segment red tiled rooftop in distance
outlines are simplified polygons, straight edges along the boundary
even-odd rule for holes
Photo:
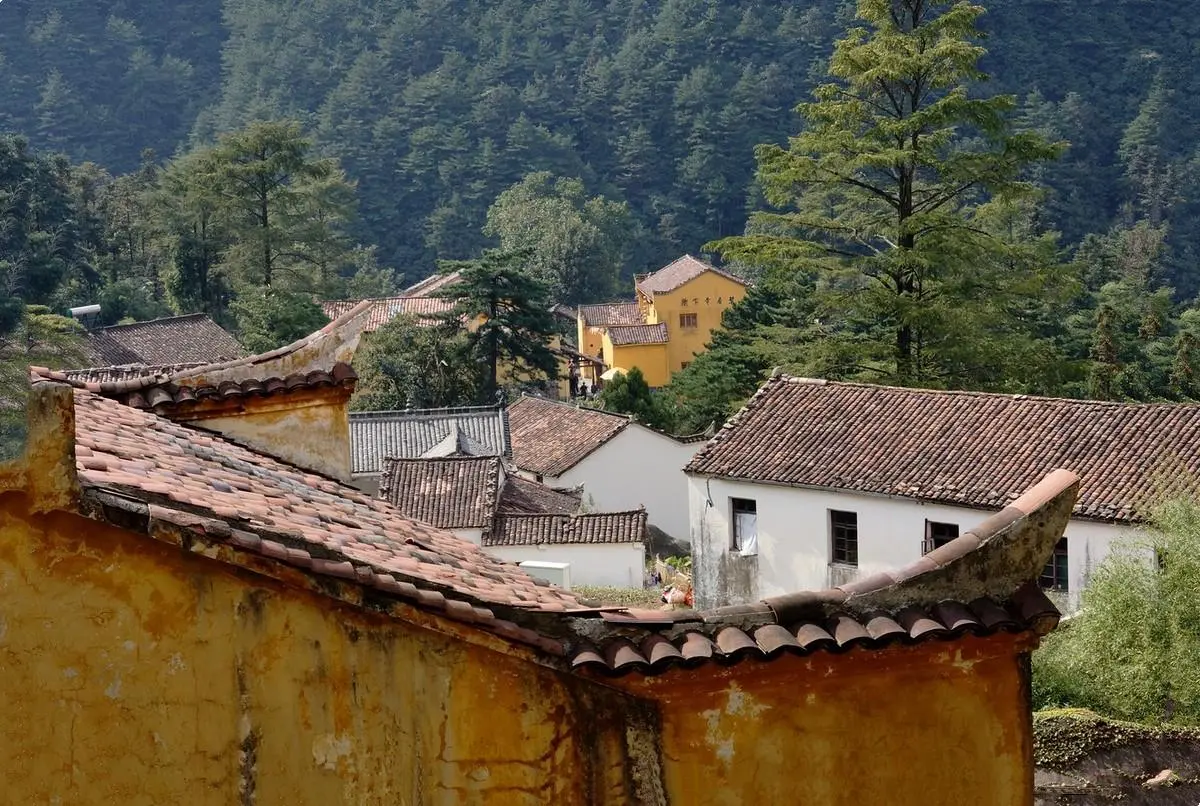
[[[745,281],[729,273],[714,267],[690,255],[685,255],[661,269],[643,278],[636,287],[652,298],[655,294],[669,293],[707,272],[713,272],[742,285],[746,285]]]
[[[490,528],[497,503],[501,469],[500,456],[454,456],[438,458],[387,459],[380,481],[380,496],[404,515],[441,528],[452,529]]]
[[[607,327],[621,325],[638,325],[646,323],[637,302],[615,302],[579,306],[578,313],[585,325],[596,327]]]
[[[608,334],[614,346],[621,346],[651,344],[668,344],[668,330],[665,322],[651,325],[617,326],[608,328]]]
[[[373,332],[400,315],[411,315],[423,318],[434,317],[452,310],[456,304],[453,300],[427,297],[410,297],[397,296],[393,297],[356,300],[327,301],[322,303],[323,312],[332,319],[350,310],[355,306],[364,302],[370,304],[370,313],[364,328],[364,332]]]
[[[626,512],[559,514],[502,513],[497,517],[495,527],[491,533],[484,535],[483,542],[485,546],[612,544],[644,543],[646,538],[647,516],[644,509]]]
[[[197,313],[94,329],[87,334],[88,349],[92,354],[94,363],[100,366],[111,366],[133,364],[152,364],[215,363],[243,357],[247,352],[236,339],[205,314]]]

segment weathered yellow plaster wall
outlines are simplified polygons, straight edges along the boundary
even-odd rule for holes
[[[696,354],[703,352],[713,330],[721,326],[722,313],[745,294],[745,287],[709,270],[670,293],[654,295],[652,320],[664,322],[668,325],[669,338],[667,362],[669,374],[679,371],[685,362],[690,362]],[[680,323],[680,314],[697,314],[697,327],[684,329]]]
[[[628,370],[637,367],[641,370],[648,385],[652,387],[660,387],[666,385],[670,378],[667,361],[668,344],[632,345],[615,346],[606,332],[603,339],[605,361],[608,366]]]
[[[785,656],[770,662],[744,662],[731,669],[714,666],[684,676],[670,675],[627,683],[630,691],[662,700],[664,773],[671,804],[741,806],[748,804],[805,804],[809,806],[1020,806],[1032,803],[1032,744],[1029,706],[1023,676],[1018,638],[1006,635],[876,651],[854,650],[840,657],[819,653],[803,658]]]
[[[144,537],[63,513],[33,517],[22,493],[0,493],[0,777],[4,803],[226,806],[233,804],[412,806],[431,804],[611,804],[644,802],[627,778],[629,698],[514,657],[338,602]]]
[[[314,470],[346,481],[350,480],[351,458],[348,417],[349,391],[342,389],[320,389],[266,398],[249,397],[236,411],[225,413],[178,415],[175,419],[214,431],[246,445],[302,467]]]

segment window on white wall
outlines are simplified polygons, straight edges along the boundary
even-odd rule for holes
[[[731,498],[732,543],[731,549],[739,552],[744,556],[757,555],[757,510],[756,501],[752,499]]]
[[[1068,542],[1067,538],[1063,537],[1057,542],[1052,556],[1045,567],[1039,581],[1044,589],[1063,591],[1069,591]]]
[[[829,516],[833,563],[842,565],[853,566],[858,566],[858,550],[857,513],[848,511],[829,510]]]
[[[927,520],[922,554],[926,554],[935,549],[945,545],[959,536],[959,528],[958,524],[938,522]]]

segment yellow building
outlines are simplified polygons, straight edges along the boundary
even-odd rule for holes
[[[696,355],[703,351],[713,331],[720,326],[724,311],[744,295],[747,283],[688,254],[656,272],[635,278],[635,302],[581,306],[577,319],[577,336],[580,352],[600,358],[608,370],[628,370],[638,366],[650,387],[661,387],[668,383],[672,374],[686,367]]]
[[[1078,480],[1061,470],[975,528],[906,568],[823,591],[807,591],[711,612],[597,609],[456,537],[340,483],[312,444],[311,424],[323,422],[330,456],[346,456],[345,405],[354,379],[334,371],[344,359],[322,339],[192,373],[90,383],[42,369],[32,391],[26,454],[0,468],[0,772],[6,803],[413,806],[735,806],[802,802],[814,806],[1032,806],[1033,785],[1029,655],[1059,616],[1035,583],[1070,517]],[[182,423],[201,400],[223,412],[197,428]],[[239,419],[233,402],[262,402]]]

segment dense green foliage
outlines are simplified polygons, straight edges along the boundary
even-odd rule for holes
[[[600,397],[600,403],[604,409],[613,412],[633,415],[639,421],[651,427],[666,430],[674,427],[676,419],[675,412],[671,410],[671,398],[653,393],[647,384],[641,370],[635,366],[627,373],[622,373],[606,383]]]
[[[442,271],[459,273],[459,280],[438,292],[438,296],[454,301],[454,306],[441,317],[442,327],[453,334],[465,323],[470,327],[466,336],[467,360],[481,369],[477,403],[493,403],[502,384],[516,385],[557,380],[557,359],[548,344],[557,330],[552,312],[548,286],[525,268],[532,257],[529,251],[487,250],[476,260],[443,262]]]
[[[458,271],[459,279],[438,294],[454,303],[452,308],[432,321],[400,315],[367,338],[361,354],[355,360],[360,379],[351,405],[357,410],[392,410],[496,403],[498,392],[508,388],[542,388],[557,377],[557,358],[548,346],[556,325],[549,309],[547,286],[524,269],[529,253],[488,250],[477,260],[444,262],[442,272]]]
[[[758,148],[759,180],[768,208],[752,215],[746,234],[717,240],[712,247],[757,272],[758,284],[727,316],[709,351],[672,380],[684,431],[702,428],[734,411],[773,366],[816,377],[909,385],[1120,399],[1196,399],[1197,323],[1200,313],[1164,283],[1171,246],[1163,211],[1171,194],[1160,188],[1130,207],[1108,232],[1086,235],[1071,259],[1047,221],[1046,198],[1035,180],[1047,178],[1060,147],[1047,142],[1045,129],[1013,116],[1015,98],[986,94],[978,68],[981,7],[961,0],[859,0],[856,25],[838,42],[829,64],[829,80],[797,109],[804,123],[786,147],[768,144]],[[1132,124],[1126,139],[1144,141],[1145,120]]]
[[[528,252],[527,269],[545,283],[556,300],[571,305],[612,298],[616,294],[619,280],[630,281],[631,277],[620,275],[637,234],[627,206],[598,197],[587,198],[581,180],[556,178],[548,172],[532,173],[501,194],[489,209],[484,232],[499,239],[501,250]]]
[[[23,307],[20,318],[0,333],[0,462],[14,458],[23,450],[26,418],[24,403],[29,387],[28,366],[35,365],[56,368],[78,365],[82,355],[82,330],[74,320],[54,314],[45,306],[29,305]]]
[[[881,29],[882,9],[913,7],[903,0],[818,0],[803,6],[771,0],[381,0],[327,0],[315,3],[203,0],[170,8],[137,0],[5,0],[0,5],[0,132],[19,132],[30,140],[0,139],[0,270],[9,293],[0,310],[11,328],[23,301],[65,306],[100,301],[107,322],[201,309],[265,342],[282,341],[306,319],[291,297],[375,295],[433,272],[437,259],[472,259],[491,245],[531,250],[527,267],[562,301],[592,301],[626,289],[630,277],[711,241],[742,235],[753,210],[785,218],[757,217],[748,234],[767,235],[791,213],[819,214],[826,229],[799,234],[832,247],[831,226],[861,227],[892,242],[923,221],[967,225],[876,256],[798,270],[793,255],[744,254],[760,286],[729,314],[730,328],[674,382],[684,431],[722,419],[775,366],[826,376],[1126,399],[1196,399],[1200,317],[1189,305],[1200,289],[1200,170],[1192,109],[1200,74],[1192,53],[1197,3],[994,0],[985,15],[966,3],[922,2],[937,18],[927,33]],[[949,191],[952,202],[887,221],[866,197],[791,185],[813,175],[802,159],[840,141],[854,146],[839,166],[879,170],[890,159],[871,75],[890,81],[933,53],[948,57],[927,65],[942,77],[931,106],[898,125],[925,138],[908,156],[921,165],[928,209]],[[1042,151],[1032,136],[1068,144],[1063,158],[1017,170]],[[895,275],[894,294],[855,294],[855,284],[880,273]],[[958,191],[952,180],[973,172],[987,181]],[[983,54],[971,26],[988,34]]]
[[[207,0],[165,6],[136,0],[5,0],[0,9],[0,129],[26,133],[39,148],[62,149],[75,161],[93,160],[114,173],[136,170],[144,148],[170,156],[192,137],[205,141],[257,119],[296,118],[361,186],[362,214],[356,240],[379,246],[381,261],[405,273],[429,273],[434,259],[470,257],[486,243],[480,229],[494,197],[533,170],[582,178],[590,193],[625,202],[648,234],[632,259],[637,269],[659,264],[714,238],[740,233],[754,200],[752,148],[794,132],[793,104],[808,96],[836,37],[850,19],[850,0],[817,0],[801,6],[776,0],[488,0],[333,0],[302,4]],[[1194,1],[1175,3],[994,0],[981,24],[990,37],[982,68],[993,76],[994,92],[1018,95],[1023,123],[1071,146],[1064,160],[1039,172],[1052,189],[1043,216],[1068,244],[1126,221],[1132,208],[1149,207],[1170,227],[1163,279],[1189,297],[1200,288],[1189,267],[1198,249],[1194,114],[1186,103],[1200,85],[1200,68],[1192,53],[1198,7]]]
[[[1163,720],[1200,725],[1200,600],[1195,594],[1200,582],[1200,504],[1192,500],[1177,500],[1162,507],[1155,516],[1155,527],[1145,540],[1118,547],[1092,574],[1082,596],[1082,615],[1046,638],[1042,647],[1034,653],[1034,707],[1068,706],[1089,708],[1110,716],[1153,722]],[[1157,555],[1161,563],[1149,561]]]
[[[829,67],[831,81],[816,88],[814,101],[799,106],[803,127],[786,148],[767,144],[758,148],[759,176],[767,201],[780,212],[755,212],[747,235],[725,238],[714,245],[724,256],[746,263],[781,267],[763,277],[766,285],[812,280],[807,296],[820,329],[804,359],[818,366],[819,374],[904,384],[988,386],[1013,375],[1009,362],[1029,373],[1030,311],[1046,293],[1047,275],[1056,276],[1053,249],[1034,251],[1009,225],[1013,207],[1033,191],[1021,178],[1031,164],[1056,157],[1058,150],[1033,133],[1013,133],[1008,117],[1015,100],[1008,96],[972,97],[969,84],[982,78],[976,65],[983,53],[976,21],[983,8],[960,2],[863,0],[859,13],[861,23],[838,42]]]
[[[456,327],[450,330],[431,327],[410,316],[401,316],[394,319],[367,337],[355,363],[359,378],[351,405],[355,410],[374,411],[401,410],[407,408],[434,408],[466,405],[475,402],[479,395],[479,367],[471,361],[464,331]]]

